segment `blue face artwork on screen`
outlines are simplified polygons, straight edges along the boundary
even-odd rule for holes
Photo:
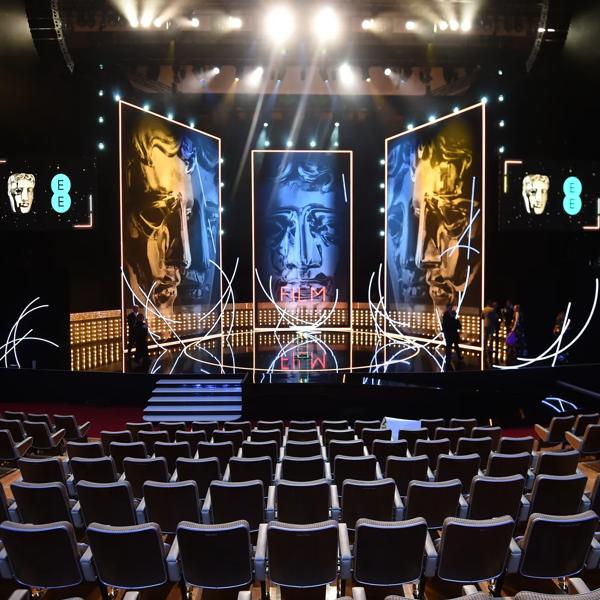
[[[218,143],[216,139],[152,115],[130,113],[136,109],[128,109],[124,119],[124,155],[126,174],[123,188],[123,207],[124,265],[128,279],[137,297],[144,303],[148,294],[154,306],[164,314],[171,312],[174,306],[209,305],[219,299],[216,270],[212,262],[219,263],[219,191],[218,182],[219,160]]]
[[[347,226],[348,208],[343,171],[339,166],[337,155],[308,153],[268,154],[264,158],[267,177],[262,186],[258,201],[257,242],[259,246],[257,266],[259,276],[268,285],[271,277],[271,291],[277,302],[304,304],[319,302],[335,302],[337,289],[339,301],[347,301],[348,284],[341,275],[348,250]]]

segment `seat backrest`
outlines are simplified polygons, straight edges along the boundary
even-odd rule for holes
[[[442,527],[445,518],[456,516],[459,508],[459,497],[461,493],[462,485],[458,479],[439,482],[417,481],[411,481],[408,486],[405,509],[405,518],[410,519],[417,517],[423,517],[427,522],[429,529],[438,529]]]
[[[371,453],[376,457],[382,471],[385,469],[388,457],[395,456],[405,457],[407,454],[407,442],[404,440],[383,440],[377,439],[373,441]]]
[[[48,424],[42,421],[27,421],[29,420],[23,422],[23,426],[27,435],[33,438],[33,447],[38,448],[50,448],[54,446],[50,434],[50,430]]]
[[[441,454],[450,454],[451,444],[449,438],[442,438],[444,439],[426,440],[416,440],[413,456],[417,456],[424,455],[428,457],[429,463],[433,468],[437,463],[438,456]]]
[[[246,439],[250,434],[251,428],[252,430],[251,422],[246,420],[247,421],[227,421],[223,423],[223,430],[228,431],[241,430],[243,433],[243,439]]]
[[[5,429],[0,429],[0,460],[14,460],[18,458],[20,454],[15,447],[15,443],[13,439],[12,435],[10,431]]]
[[[249,524],[251,531],[257,531],[260,523],[265,522],[264,505],[264,489],[261,481],[237,482],[213,481],[210,486],[213,523],[226,523],[231,521],[246,520]]]
[[[125,428],[127,430],[131,432],[134,439],[134,441],[138,441],[138,435],[140,431],[153,431],[153,427],[152,423],[143,421],[144,422],[127,422]]]
[[[154,446],[156,442],[160,442],[169,443],[169,435],[167,431],[152,431],[140,430],[137,434],[138,441],[143,442],[146,446],[146,451],[149,456],[153,455],[154,451]]]
[[[537,461],[535,473],[537,475],[545,474],[550,475],[570,475],[575,473],[580,459],[580,453],[574,449],[570,451],[556,451],[558,452],[548,451],[540,454]]]
[[[359,519],[356,523],[354,547],[354,578],[360,585],[387,586],[398,586],[420,579],[423,569],[423,562],[427,532],[427,523],[422,517],[398,522],[390,522],[367,519]]]
[[[281,430],[277,428],[269,429],[262,429],[256,428],[251,431],[250,436],[250,441],[257,442],[275,441],[279,449],[282,446],[283,434]]]
[[[198,490],[198,494],[201,499],[205,498],[210,484],[214,480],[220,480],[222,476],[218,459],[214,457],[202,459],[194,459],[179,457],[176,462],[177,480],[182,481],[190,480],[195,482]]]
[[[346,420],[323,420],[321,423],[321,430],[324,432],[328,430],[346,430],[351,428],[349,422]]]
[[[551,579],[576,575],[583,569],[598,522],[598,516],[592,511],[587,511],[579,514],[560,516],[537,513],[531,513],[523,539],[519,542],[522,551],[520,566],[520,573],[527,577],[543,579]]]
[[[66,449],[69,459],[77,458],[99,458],[104,457],[104,451],[100,442],[79,442],[71,441],[66,444]]]
[[[45,483],[60,482],[66,486],[65,472],[61,460],[57,457],[47,457],[43,458],[38,458],[34,459],[24,458],[19,459],[18,465],[23,481],[31,483]]]
[[[377,479],[377,460],[372,454],[365,456],[354,457],[346,456],[336,456],[334,464],[334,481],[338,488],[338,493],[341,493],[343,482],[347,479],[353,479],[363,481],[371,481]]]
[[[581,437],[583,436],[585,432],[588,425],[595,425],[599,423],[600,419],[600,413],[588,413],[584,414],[577,415],[573,428],[573,432],[576,436]]]
[[[487,581],[498,578],[504,571],[514,528],[514,520],[507,516],[484,520],[460,519],[451,517],[446,519],[443,526],[439,552],[438,568],[437,575],[441,580],[466,584]]]
[[[0,419],[0,430],[7,430],[11,432],[12,437],[15,442],[19,442],[23,440],[26,436],[22,421],[15,419]]]
[[[205,589],[221,589],[246,588],[250,586],[253,580],[252,549],[249,525],[245,520],[211,525],[194,523],[187,521],[180,522],[177,528],[177,538],[179,546],[181,565],[184,581],[189,585]]]
[[[556,416],[552,418],[548,428],[548,442],[560,442],[564,441],[564,434],[572,428],[575,422],[575,415],[568,415],[566,416]]]
[[[158,524],[162,532],[168,534],[175,534],[179,522],[183,520],[200,523],[200,502],[197,487],[194,481],[163,482],[147,481],[143,485],[144,497],[146,505],[146,514],[149,522],[154,522]]]
[[[104,456],[99,458],[87,458],[75,457],[69,461],[70,466],[75,482],[84,481],[82,480],[98,483],[109,483],[117,481],[118,475],[113,458]]]
[[[502,431],[501,427],[497,426],[478,426],[473,428],[471,432],[471,437],[474,438],[487,437],[491,437],[492,441],[492,450],[497,450],[500,439],[502,435]]]
[[[167,432],[170,442],[175,442],[176,431],[185,430],[186,426],[185,422],[179,421],[180,422],[168,421],[166,422],[158,422],[158,429]]]
[[[317,429],[317,424],[315,420],[291,420],[289,424],[289,429],[300,430],[307,430]]]
[[[54,414],[53,418],[56,429],[65,429],[65,438],[68,440],[73,439],[73,440],[81,438],[81,433],[78,426],[77,421],[74,415],[62,415]]]
[[[341,495],[342,519],[347,525],[349,530],[354,530],[356,522],[361,518],[372,519],[380,521],[392,521],[394,517],[394,496],[396,489],[392,478],[372,481],[360,481],[347,479],[343,482]]]
[[[115,442],[130,443],[134,441],[133,436],[131,432],[127,430],[115,431],[109,431],[105,430],[100,432],[101,441],[104,451],[105,455],[110,455],[110,443]]]
[[[242,457],[249,458],[267,457],[271,460],[273,471],[278,461],[278,443],[272,440],[270,441],[260,441],[262,442],[244,441],[242,444]]]
[[[4,545],[16,581],[27,587],[41,589],[56,589],[78,585],[84,581],[79,561],[79,553],[72,523],[64,521],[41,525],[24,524],[5,521],[0,526],[0,538]]]
[[[452,428],[463,427],[466,432],[466,437],[470,436],[473,429],[478,426],[477,419],[473,418],[451,418],[449,422],[449,427]]]
[[[281,462],[281,479],[304,482],[320,479],[325,476],[325,462],[321,455],[309,457],[300,457],[284,456]]]
[[[115,463],[115,466],[118,472],[123,472],[123,460],[128,457],[135,458],[146,458],[147,456],[145,443],[141,442],[110,442],[110,454]]]
[[[437,427],[435,433],[435,440],[446,439],[450,439],[450,448],[452,452],[455,452],[458,441],[461,437],[466,437],[466,431],[464,427]]]
[[[128,481],[117,481],[110,483],[95,483],[87,481],[78,481],[77,486],[77,492],[84,524],[88,525],[94,522],[115,526],[129,526],[137,524],[132,490],[131,485]]]
[[[585,430],[583,443],[580,449],[580,453],[591,454],[600,454],[600,424],[589,424]]]
[[[438,457],[436,472],[436,481],[445,481],[453,479],[459,479],[465,492],[470,489],[472,479],[477,475],[480,463],[480,458],[478,454],[458,455],[449,455],[443,454]]]
[[[525,482],[525,478],[521,474],[504,477],[477,476],[473,478],[470,489],[468,515],[469,519],[488,519],[508,515],[515,521],[518,519]]]
[[[413,480],[424,481],[428,481],[428,474],[429,460],[427,456],[423,455],[414,457],[388,457],[384,473],[386,478],[393,478],[399,493],[402,496],[406,496],[409,483]]]
[[[522,436],[518,437],[506,436],[501,436],[497,449],[499,453],[506,454],[514,454],[526,452],[530,453],[533,451],[534,439],[532,436]]]
[[[372,452],[372,445],[375,440],[392,440],[392,430],[387,428],[374,429],[368,428],[364,428],[361,433],[361,437],[366,447],[368,452]]]
[[[65,485],[61,483],[30,483],[22,481],[11,483],[11,490],[16,501],[21,521],[27,523],[40,524],[64,521],[72,522],[69,500]]]
[[[125,589],[143,589],[164,585],[168,580],[165,557],[165,547],[162,540],[160,529],[156,523],[149,523],[125,527],[114,527],[97,523],[91,523],[86,530],[99,580],[106,586]]]
[[[218,427],[218,422],[214,421],[193,421],[191,426],[192,431],[205,431],[207,439],[211,439],[213,433]]]
[[[537,475],[534,483],[530,501],[531,505],[530,509],[530,513],[541,513],[557,515],[567,515],[574,514],[580,511],[582,496],[584,492],[587,481],[587,477],[581,474],[563,476],[543,475]]]
[[[269,421],[261,420],[256,423],[256,430],[271,430],[276,429],[281,432],[281,437],[283,437],[285,430],[284,422],[281,420]]]
[[[300,442],[315,441],[319,442],[319,433],[316,428],[308,429],[295,429],[289,428],[287,432],[286,441],[287,443],[292,442]]]
[[[415,445],[418,440],[428,440],[428,430],[424,427],[412,430],[405,430],[399,429],[397,439],[400,440],[406,440],[408,445],[408,451],[414,455]]]
[[[315,456],[321,453],[321,446],[319,441],[315,439],[310,441],[288,441],[284,447],[284,456],[306,457]]]
[[[24,412],[18,411],[10,411],[6,410],[8,411],[4,411],[4,419],[15,420],[23,421],[27,420],[26,414]]]
[[[175,435],[175,442],[187,442],[191,449],[195,449],[199,442],[208,442],[206,432],[202,431],[196,431],[178,430]]]
[[[5,520],[9,520],[8,501],[4,489],[3,485],[0,484],[0,523]]]
[[[489,455],[492,450],[493,441],[491,437],[483,437],[475,438],[461,437],[458,441],[456,449],[456,454],[459,455],[473,454],[474,453],[479,455],[482,466],[486,465],[489,457]]]
[[[45,423],[50,430],[52,427],[52,423],[49,414],[43,413],[27,413],[27,417],[26,421],[32,422],[36,422]]]
[[[295,525],[276,521],[269,523],[267,530],[267,538],[269,561],[269,572],[271,582],[282,586],[298,588],[311,588],[325,585],[334,581],[337,575],[338,539],[338,524],[332,520],[306,525]],[[293,557],[302,557],[302,560],[294,560]]]
[[[526,478],[532,460],[532,456],[530,452],[512,453],[506,454],[498,452],[491,452],[488,460],[486,470],[486,475],[494,477],[502,477],[519,474]]]
[[[365,448],[362,440],[339,440],[335,439],[330,441],[327,447],[327,455],[330,463],[334,462],[336,456],[340,455],[351,456],[363,456]]]
[[[280,480],[276,486],[277,520],[297,524],[305,524],[318,522],[329,519],[330,497],[330,485],[324,478],[312,481],[300,482],[296,481]]]
[[[426,429],[428,434],[429,439],[435,439],[435,430],[439,427],[445,427],[445,420],[442,418],[434,418],[430,419],[420,419],[421,427]]]
[[[168,467],[170,473],[173,473],[176,467],[176,460],[181,457],[190,458],[192,455],[190,446],[188,442],[156,442],[154,445],[154,455],[157,457],[163,457],[166,459]]]
[[[346,429],[330,429],[324,430],[323,437],[323,445],[327,448],[329,444],[332,440],[336,440],[355,441],[355,434],[353,429],[348,428]]]
[[[362,430],[366,428],[370,428],[377,429],[381,428],[381,420],[355,420],[354,425],[355,433],[358,438],[361,438]]]
[[[225,442],[229,441],[233,443],[234,449],[236,453],[238,452],[244,439],[245,439],[244,433],[240,428],[235,430],[215,430],[212,435],[212,440],[214,443]]]
[[[202,442],[198,443],[196,449],[198,458],[210,458],[214,457],[218,459],[220,464],[221,473],[225,472],[228,463],[231,457],[235,455],[234,445],[230,440],[225,442],[212,442],[214,443]]]
[[[270,458],[265,456],[260,457],[250,458],[231,457],[229,463],[230,480],[236,482],[258,480],[262,481],[265,492],[268,492],[268,487],[272,484],[273,476],[273,466]]]
[[[131,483],[133,493],[135,498],[142,498],[143,494],[143,484],[147,481],[167,482],[169,479],[169,475],[167,463],[165,457],[143,458],[145,459],[131,458],[124,458],[123,465],[126,480]]]

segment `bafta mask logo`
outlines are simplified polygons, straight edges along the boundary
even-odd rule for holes
[[[522,195],[525,203],[525,207],[528,214],[532,212],[537,215],[543,214],[548,200],[548,195],[550,184],[549,177],[541,174],[532,174],[524,177],[522,184]]]
[[[34,197],[35,177],[33,174],[25,173],[14,173],[9,176],[8,183],[8,194],[11,207],[13,213],[17,213],[26,214],[30,212]]]

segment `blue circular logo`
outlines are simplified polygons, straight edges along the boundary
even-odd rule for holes
[[[69,193],[71,189],[71,182],[69,177],[63,173],[58,173],[51,179],[51,189],[53,193],[51,200],[51,205],[53,209],[56,212],[60,214],[67,212],[71,206],[71,198]]]

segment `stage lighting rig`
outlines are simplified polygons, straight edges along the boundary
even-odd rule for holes
[[[313,32],[318,42],[325,45],[336,40],[339,36],[341,32],[341,25],[339,17],[332,7],[322,7],[316,14],[313,21]]]
[[[267,13],[265,21],[265,33],[272,43],[279,45],[284,44],[292,38],[295,30],[295,16],[287,6],[279,5],[271,8]]]

